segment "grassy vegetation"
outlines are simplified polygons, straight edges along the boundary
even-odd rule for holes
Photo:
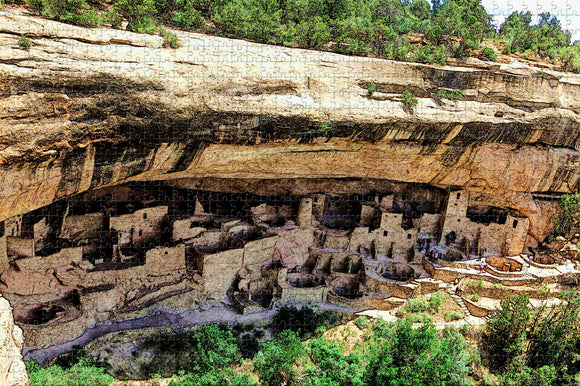
[[[450,298],[449,294],[442,291],[439,291],[431,295],[429,299],[423,295],[416,298],[408,299],[404,306],[399,309],[396,314],[397,317],[406,319],[412,323],[427,323],[432,321],[433,315],[438,313],[440,308],[444,301]]]
[[[491,61],[495,61],[497,60],[497,56],[495,52],[492,48],[488,47],[484,47],[480,52],[480,55],[484,57],[486,59]]]
[[[41,367],[36,361],[27,361],[27,370],[29,377],[30,386],[84,386],[88,385],[97,386],[105,386],[116,380],[114,377],[106,373],[106,369],[101,367],[92,360],[88,358],[81,358],[77,363],[72,366],[67,368],[54,364],[46,368]]]
[[[454,90],[444,89],[445,88],[442,88],[438,89],[438,95],[443,98],[456,100],[464,98],[463,97],[463,91],[458,89]]]
[[[576,193],[572,194],[568,194],[562,195],[559,207],[558,213],[554,216],[553,221],[554,226],[552,233],[553,237],[560,235],[567,235],[571,233],[575,233],[580,231],[580,193]]]
[[[376,92],[378,88],[377,84],[373,82],[369,82],[368,84],[367,82],[367,96],[371,98],[375,91]]]
[[[19,46],[24,49],[29,49],[31,46],[31,41],[29,38],[23,37],[18,40],[18,42]]]
[[[160,24],[172,25],[185,30],[214,34],[225,37],[242,38],[264,43],[331,51],[347,54],[417,62],[445,64],[449,57],[462,58],[473,55],[484,40],[494,40],[504,45],[504,53],[517,53],[525,56],[536,55],[555,64],[567,71],[580,72],[580,44],[571,45],[569,33],[563,31],[559,20],[548,13],[541,14],[538,24],[532,25],[530,12],[513,12],[498,29],[478,0],[436,0],[430,5],[426,0],[226,0],[116,0],[111,11],[108,1],[64,0],[24,0],[29,7],[46,17],[88,27],[107,24],[118,28],[121,24],[121,17],[128,22],[127,29],[137,32],[153,34],[157,32]],[[483,58],[496,61],[496,55],[492,48],[483,48],[480,53]],[[176,45],[169,38],[168,46]],[[21,0],[5,0],[13,3]]]
[[[529,309],[529,297],[509,297],[502,301],[500,309],[480,332],[468,327],[436,331],[432,323],[413,328],[410,320],[400,320],[395,323],[358,317],[353,323],[359,328],[347,329],[348,325],[339,327],[341,334],[333,333],[322,325],[315,328],[315,332],[309,341],[302,341],[300,331],[280,330],[274,338],[260,343],[256,353],[248,359],[242,359],[240,334],[251,333],[246,326],[206,326],[191,335],[187,351],[179,347],[173,351],[173,357],[185,358],[186,368],[173,373],[172,386],[213,385],[357,385],[438,386],[483,384],[488,385],[575,385],[580,379],[580,364],[578,360],[578,349],[580,345],[580,294],[574,291],[561,294],[563,303],[551,308]],[[32,385],[107,385],[114,380],[100,363],[85,358],[81,352],[69,356],[47,368],[43,368],[32,362],[27,362]],[[407,303],[407,311],[430,313],[440,311],[447,295],[441,291],[430,298],[420,297]],[[302,314],[309,320],[324,321],[319,312],[312,313],[307,309]],[[296,315],[300,310],[289,307],[284,315]],[[167,342],[157,341],[158,345],[174,345],[175,341]],[[346,343],[359,333],[356,344]],[[458,316],[448,311],[448,317],[451,321]],[[157,347],[157,355],[165,349]]]
[[[404,106],[411,111],[418,103],[418,101],[414,94],[410,91],[409,90],[405,90],[401,96]]]

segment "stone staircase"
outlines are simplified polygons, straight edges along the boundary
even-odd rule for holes
[[[447,287],[446,291],[447,291],[455,302],[459,305],[465,316],[466,317],[472,316],[464,301],[462,297],[458,295],[454,292],[453,287]]]
[[[490,313],[492,314],[489,314],[481,318],[487,323],[488,321],[489,323],[489,321],[492,317],[494,313]]]

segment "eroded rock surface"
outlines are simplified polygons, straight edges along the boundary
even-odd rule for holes
[[[243,313],[270,303],[274,299],[330,300],[340,304],[378,304],[386,294],[410,297],[429,282],[394,284],[426,277],[421,265],[410,267],[410,262],[434,243],[445,243],[459,256],[521,253],[545,240],[561,194],[579,190],[580,76],[520,65],[476,62],[444,67],[347,56],[271,46],[177,31],[180,49],[162,48],[162,38],[109,29],[86,29],[45,20],[0,12],[0,220],[5,220],[0,243],[1,290],[15,306],[17,319],[24,327],[32,349],[46,348],[81,336],[88,326],[140,317],[159,308],[184,310],[228,295]],[[220,212],[220,194],[246,201],[249,195],[275,197],[274,203],[263,198],[241,211]],[[173,188],[171,199],[150,199],[147,185]],[[454,102],[437,96],[440,88],[463,91],[463,98]],[[404,106],[400,93],[410,89],[419,99],[412,111]],[[32,39],[32,48],[23,51],[16,41],[23,35]],[[179,194],[192,213],[179,213]],[[377,92],[368,96],[367,83],[377,83]],[[126,184],[110,195],[106,188]],[[77,196],[92,204],[73,204]]]
[[[108,29],[85,29],[50,21],[0,13],[0,76],[2,80],[0,134],[3,147],[0,151],[0,180],[4,181],[1,197],[0,217],[23,213],[84,190],[131,180],[174,180],[176,184],[191,185],[204,178],[235,179],[239,190],[247,190],[249,183],[290,178],[299,181],[282,189],[306,190],[310,179],[335,179],[335,189],[346,178],[389,180],[467,189],[485,203],[519,210],[531,219],[530,236],[540,241],[547,233],[551,208],[544,196],[576,191],[579,183],[578,153],[580,94],[580,76],[517,65],[486,64],[467,67],[443,67],[388,61],[277,47],[176,31],[181,47],[176,50],[161,48],[161,38]],[[405,109],[399,95],[406,89],[414,91],[420,102],[411,114]],[[463,89],[464,100],[451,101],[435,97],[439,88]],[[32,49],[23,51],[16,43],[21,34],[32,38]],[[367,97],[366,82],[376,82],[379,90],[374,97]]]
[[[24,362],[22,358],[23,339],[22,330],[14,324],[11,307],[7,300],[0,296],[0,384],[10,386],[24,386],[28,385],[28,378]]]

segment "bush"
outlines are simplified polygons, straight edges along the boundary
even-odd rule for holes
[[[23,37],[18,40],[18,42],[19,46],[24,49],[29,49],[31,46],[31,41],[29,38]]]
[[[553,236],[560,235],[566,235],[570,233],[575,233],[580,231],[580,193],[576,193],[572,194],[568,194],[562,195],[559,207],[558,212],[553,219],[553,223],[554,227],[552,233]]]
[[[467,376],[470,369],[466,349],[466,345],[462,336],[456,332],[449,330],[445,330],[439,336],[432,324],[413,329],[410,322],[401,320],[395,324],[394,334],[372,351],[366,373],[365,381],[370,385],[411,385],[415,386],[428,385],[467,385],[472,383]]]
[[[446,293],[442,291],[437,291],[436,293],[432,294],[431,298],[429,302],[429,306],[431,310],[432,313],[437,313],[439,310],[439,308],[443,302],[449,295]]]
[[[344,355],[341,349],[333,342],[328,342],[324,337],[314,339],[310,342],[309,346],[311,354],[311,358],[316,367],[309,372],[306,380],[306,384],[320,384],[326,382],[321,384],[341,385],[362,385],[363,381],[365,368],[363,365],[363,357],[355,353],[351,353],[348,355]]]
[[[518,362],[511,364],[506,372],[500,375],[500,386],[550,386],[554,384],[557,378],[557,369],[552,365],[543,366],[537,369],[533,369]]]
[[[455,90],[450,90],[442,88],[441,88],[439,89],[438,90],[438,95],[443,98],[450,99],[455,99],[453,100],[462,99],[463,97],[463,91],[461,90],[453,89]]]
[[[369,322],[367,317],[362,315],[358,317],[357,317],[354,322],[360,329],[364,329],[368,327],[370,323]]]
[[[367,83],[367,95],[368,97],[372,97],[373,93],[377,91],[378,87],[376,83],[372,82],[368,82],[370,83]]]
[[[420,297],[408,299],[406,303],[403,308],[404,308],[406,312],[413,313],[425,312],[431,309],[430,303],[429,302],[425,296],[418,296]]]
[[[88,4],[86,0],[26,0],[27,4],[33,9],[39,12],[49,18],[78,25],[89,27],[95,27],[101,25],[103,21],[102,17]]]
[[[525,344],[526,338],[526,330],[531,316],[528,306],[529,298],[527,295],[522,297],[509,297],[501,301],[501,307],[490,320],[486,326],[486,330],[483,340],[484,344],[488,349],[489,359],[491,370],[500,370],[506,368],[514,358],[521,354]]]
[[[310,306],[306,305],[299,309],[294,306],[283,305],[280,309],[278,313],[274,318],[273,325],[276,333],[288,329],[299,333],[302,338],[308,337],[313,334],[317,327],[322,326],[330,327],[335,325],[342,319],[337,312],[327,311],[320,312],[315,310]],[[325,132],[329,129],[326,126]]]
[[[167,48],[171,48],[175,49],[178,48],[178,40],[177,36],[173,33],[166,30],[165,26],[160,26],[159,29],[159,35],[164,39],[163,46],[163,47]]]
[[[551,384],[555,374],[559,380],[572,379],[580,372],[580,363],[578,363],[578,348],[580,344],[580,294],[576,291],[564,292],[560,296],[564,302],[549,308],[544,304],[536,309],[529,309],[529,296],[517,297],[509,297],[501,302],[501,307],[487,325],[483,341],[491,368],[504,371],[503,384],[509,385],[524,384],[528,385]],[[542,384],[539,379],[545,379]]]
[[[36,11],[41,13],[48,7],[48,3],[47,0],[25,0],[26,4],[32,9]]]
[[[418,104],[418,100],[417,99],[411,91],[407,90],[405,90],[402,95],[402,97],[403,103],[405,107],[411,110]]]
[[[462,312],[454,311],[445,311],[444,315],[444,319],[448,322],[452,321],[457,320],[463,319],[465,316]]]
[[[145,375],[158,374],[168,376],[180,370],[198,373],[225,367],[238,360],[240,356],[237,340],[226,326],[204,325],[200,330],[193,333],[169,333],[160,332],[145,341],[144,348],[148,350],[154,350],[156,354],[152,359],[141,366],[141,370]]]
[[[106,386],[115,381],[115,378],[105,372],[104,368],[95,366],[94,362],[86,358],[80,360],[78,363],[66,370],[56,364],[46,368],[41,367],[36,361],[27,361],[26,363],[30,386],[45,386],[49,385],[70,386],[84,386],[88,385],[97,386]]]
[[[262,381],[269,385],[278,385],[282,383],[286,383],[295,377],[295,373],[292,367],[297,358],[305,352],[304,348],[299,336],[296,332],[289,330],[285,330],[280,332],[275,340],[265,343],[260,351],[255,357],[254,370],[258,372]]]
[[[127,29],[131,31],[142,33],[153,34],[157,31],[157,24],[155,20],[157,13],[157,11],[154,0],[118,0],[114,5],[115,11],[122,15],[128,22]]]
[[[220,386],[224,385],[233,386],[257,386],[257,383],[250,378],[249,374],[238,374],[230,368],[227,368],[222,370],[212,370],[206,373],[200,374],[188,374],[181,376],[179,380],[173,379],[169,384],[169,386]]]
[[[484,47],[480,52],[481,56],[482,56],[488,60],[492,61],[496,61],[497,60],[497,56],[494,51],[491,47]]]
[[[471,299],[476,302],[480,300],[481,296],[479,294],[475,293],[476,294],[473,294]]]
[[[327,24],[322,19],[320,16],[316,16],[311,19],[302,21],[296,26],[296,39],[298,43],[301,46],[305,48],[319,49],[323,49],[326,44],[330,41],[330,30]]]

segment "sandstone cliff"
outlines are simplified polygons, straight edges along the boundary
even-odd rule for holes
[[[420,283],[401,287],[384,280],[394,278],[403,282],[427,273],[387,259],[393,257],[411,258],[434,242],[454,243],[464,254],[501,253],[518,254],[546,239],[560,195],[577,191],[580,185],[579,152],[580,76],[513,64],[472,61],[445,67],[363,58],[271,46],[177,31],[180,47],[175,50],[162,47],[162,38],[109,29],[87,29],[45,20],[0,12],[0,221],[0,290],[15,308],[15,318],[24,329],[29,350],[52,350],[52,346],[90,337],[105,322],[138,320],[162,302],[164,309],[191,310],[207,299],[222,299],[229,292],[244,312],[255,306],[250,300],[274,298],[345,302],[341,294],[360,297],[371,292],[406,297],[421,289]],[[349,215],[356,210],[357,222],[349,232],[321,230],[338,219],[340,210]],[[250,194],[275,197],[275,202],[247,202],[248,208],[219,208],[224,196],[235,202],[249,200]],[[400,96],[407,89],[418,97],[418,105],[409,110]],[[459,101],[439,97],[441,90],[462,90]],[[175,215],[180,203],[195,212],[183,217]],[[24,35],[32,40],[31,49],[23,49],[17,41]],[[126,209],[130,197],[150,206]],[[357,207],[340,195],[358,196]],[[376,83],[377,91],[368,95],[367,84]],[[121,188],[93,190],[134,182]]]
[[[201,186],[217,190],[319,191],[322,183],[326,190],[364,191],[377,181],[397,181],[468,190],[480,203],[517,210],[530,219],[530,238],[541,241],[547,234],[553,202],[536,198],[577,191],[579,183],[578,146],[580,135],[580,76],[515,65],[476,62],[460,67],[443,67],[346,56],[270,46],[176,31],[181,47],[176,50],[162,48],[162,38],[109,29],[86,29],[36,18],[0,13],[0,144],[0,179],[4,183],[0,195],[0,219],[26,212],[79,192],[131,180],[172,180],[176,186]],[[435,97],[439,88],[463,89],[464,99],[452,101]],[[420,101],[412,112],[405,109],[399,95],[406,89],[413,91]],[[23,35],[33,39],[30,50],[22,50],[16,41]],[[366,82],[376,82],[379,91],[368,97]]]
[[[0,296],[0,384],[10,386],[21,386],[28,385],[28,377],[21,353],[23,346],[23,340],[22,331],[19,327],[14,325],[11,307],[5,299]]]

